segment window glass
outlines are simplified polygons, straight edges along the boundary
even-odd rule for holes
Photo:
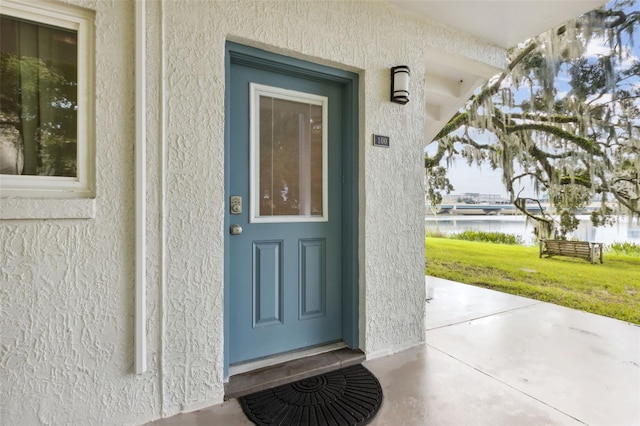
[[[328,149],[328,98],[324,96],[254,83],[250,83],[250,126],[251,130],[250,155],[251,192],[250,221],[257,223],[312,222],[326,222],[328,218],[328,165],[327,161]]]
[[[8,16],[0,15],[0,118],[0,174],[7,175],[56,176],[77,177],[78,85],[78,36],[76,31],[37,23]]]
[[[260,187],[259,191],[261,195],[259,216],[297,215],[310,216],[323,216],[323,181],[322,106],[290,101],[266,96],[260,96],[260,157],[259,161]]]

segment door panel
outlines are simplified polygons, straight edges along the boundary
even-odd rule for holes
[[[260,327],[283,323],[283,288],[282,265],[283,261],[282,254],[282,241],[274,241],[272,242],[253,242],[253,262],[252,269],[254,272],[252,278],[253,320],[253,327]]]
[[[316,239],[304,239],[299,241],[299,256],[300,260],[298,268],[300,272],[299,281],[299,292],[300,298],[299,305],[300,309],[299,316],[300,319],[309,319],[326,315],[326,281],[325,277],[326,261],[326,239],[322,238]]]
[[[284,74],[232,62],[230,67],[229,150],[227,170],[229,178],[226,190],[229,197],[238,196],[242,198],[242,211],[235,215],[227,208],[226,223],[240,226],[243,232],[235,236],[227,232],[228,279],[229,363],[234,364],[293,350],[343,340],[342,171],[342,86],[334,82]]]

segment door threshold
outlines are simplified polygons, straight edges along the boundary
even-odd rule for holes
[[[256,392],[317,375],[362,363],[365,359],[364,353],[358,350],[349,349],[342,343],[329,345],[274,357],[278,359],[279,363],[260,367],[241,373],[236,373],[230,377],[229,382],[225,384],[225,400],[236,398]],[[309,354],[302,357],[300,355],[308,352]],[[261,361],[256,361],[248,364],[256,364]],[[284,359],[294,355],[295,358]],[[230,373],[234,370],[230,366]],[[241,367],[245,364],[233,367]],[[273,360],[269,357],[268,361]]]
[[[343,341],[330,344],[294,351],[256,360],[229,366],[229,376],[232,376],[280,364],[294,360],[322,354],[323,353],[334,351],[347,347]]]

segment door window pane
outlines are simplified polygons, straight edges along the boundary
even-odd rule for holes
[[[0,19],[0,73],[2,77],[0,81],[0,174],[77,177],[77,99],[78,75],[77,53],[78,37],[76,31],[60,28],[2,15]]]
[[[256,204],[254,221],[311,221],[326,220],[327,185],[326,176],[326,98],[297,92],[293,92],[260,86],[254,94],[254,109],[252,116],[254,131],[252,139],[253,163],[254,175],[252,192],[255,194],[252,198]]]

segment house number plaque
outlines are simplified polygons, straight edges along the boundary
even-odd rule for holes
[[[379,147],[386,147],[386,148],[390,147],[390,140],[389,136],[375,135],[374,133],[373,138],[373,145]]]

